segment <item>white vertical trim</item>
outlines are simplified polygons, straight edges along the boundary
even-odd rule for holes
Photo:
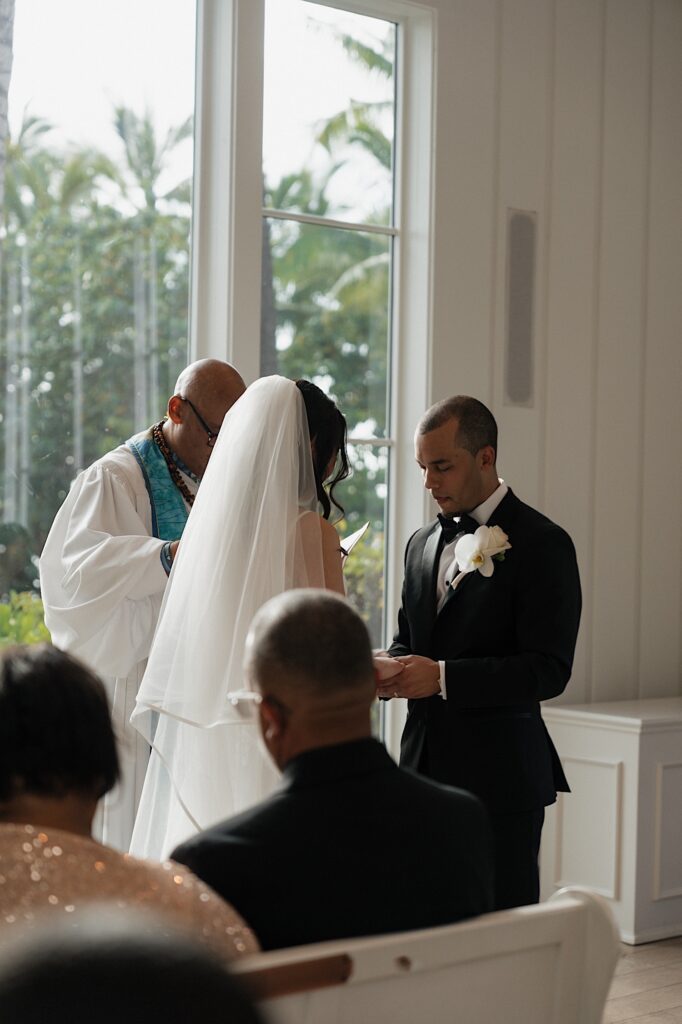
[[[639,404],[640,428],[638,433],[637,464],[638,477],[642,484],[645,479],[645,446],[647,382],[651,371],[648,358],[648,282],[651,240],[651,209],[653,90],[653,74],[654,3],[649,0],[648,37],[647,113],[645,150],[646,156],[643,191],[643,254],[641,271],[640,347],[639,352]],[[633,555],[636,567],[637,599],[635,610],[635,631],[634,656],[637,667],[637,698],[646,697],[646,681],[643,686],[642,674],[646,669],[641,660],[642,642],[643,599],[642,586],[643,554],[645,537],[643,485],[639,487],[635,501],[635,512],[637,524],[637,541]]]
[[[489,335],[488,341],[489,351],[489,391],[487,404],[492,410],[495,401],[497,377],[496,370],[497,295],[498,281],[500,223],[499,213],[501,204],[500,185],[501,180],[500,167],[501,137],[501,61],[503,26],[502,0],[497,0],[495,13],[494,62],[495,75],[494,90],[494,142],[493,173],[491,195],[492,213],[491,217],[490,262]]]
[[[658,762],[656,766],[655,789],[655,813],[652,891],[652,901],[659,901],[682,897],[682,885],[669,889],[662,889],[662,867],[661,863],[664,846],[664,838],[663,834],[664,826],[664,773],[666,769],[682,768],[682,762]]]
[[[393,340],[391,364],[391,409],[390,436],[394,438],[388,499],[387,556],[387,583],[385,595],[385,616],[387,640],[392,636],[397,620],[403,575],[403,551],[408,536],[428,518],[428,501],[414,462],[413,437],[415,425],[429,404],[433,345],[433,210],[435,137],[436,12],[401,4],[398,40],[398,67],[396,177],[396,223],[400,233],[394,244],[393,286]],[[385,709],[384,737],[390,750],[396,757],[406,713],[406,701],[391,701]]]
[[[615,826],[613,831],[611,852],[612,862],[612,888],[605,888],[581,881],[593,891],[607,898],[617,901],[621,898],[623,815],[623,780],[624,764],[623,760],[611,761],[581,756],[564,756],[562,760],[563,765],[576,764],[590,765],[596,769],[605,769],[611,772],[614,781],[612,793],[615,813]],[[554,864],[554,887],[561,888],[578,882],[563,878],[563,856],[565,839],[570,843],[575,843],[578,837],[564,835],[563,813],[566,799],[562,795],[557,804],[556,840]]]
[[[584,621],[582,628],[585,636],[585,686],[586,698],[590,703],[595,699],[594,686],[595,650],[594,565],[595,536],[597,520],[597,439],[599,419],[599,397],[598,392],[600,318],[602,278],[604,170],[607,19],[606,0],[600,0],[601,14],[601,74],[599,94],[599,150],[596,170],[597,178],[595,186],[595,226],[593,259],[594,273],[594,282],[592,312],[591,420],[592,424],[592,438],[588,482],[590,517],[585,565],[580,568],[586,577],[582,583],[586,593]]]
[[[538,237],[536,244],[536,263],[538,253],[542,251],[542,262],[537,274],[538,301],[540,305],[540,315],[541,329],[533,347],[536,354],[536,370],[534,382],[534,393],[540,425],[538,491],[541,509],[548,509],[547,465],[548,455],[547,435],[548,431],[547,397],[550,385],[549,374],[550,274],[550,256],[552,240],[555,130],[556,95],[557,83],[556,79],[557,19],[556,0],[551,0],[550,28],[548,42],[549,52],[546,115],[545,179],[544,200],[544,223],[541,227],[543,238],[542,248]]]
[[[231,359],[248,382],[258,377],[259,357],[261,234],[262,71],[263,67],[263,0],[198,0],[194,189],[191,270],[190,349],[193,358],[211,356]]]

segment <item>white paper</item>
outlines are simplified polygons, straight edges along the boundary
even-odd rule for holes
[[[347,557],[354,547],[366,532],[369,526],[369,520],[364,525],[346,538],[341,540],[341,546]]]

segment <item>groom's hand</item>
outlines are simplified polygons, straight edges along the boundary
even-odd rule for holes
[[[394,659],[404,666],[403,671],[398,675],[381,682],[377,688],[378,696],[388,698],[397,697],[415,699],[430,697],[440,692],[440,671],[438,662],[422,656],[414,655],[409,655]]]

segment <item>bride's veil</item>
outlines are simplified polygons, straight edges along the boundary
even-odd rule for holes
[[[167,587],[145,675],[141,683],[132,722],[149,740],[161,765],[152,757],[136,822],[132,851],[148,855],[160,855],[159,841],[165,854],[173,843],[256,800],[273,787],[276,775],[255,737],[253,695],[241,671],[245,640],[253,615],[270,597],[294,587],[324,585],[316,488],[305,408],[301,393],[292,381],[279,377],[265,377],[251,385],[226,416],[184,533]]]

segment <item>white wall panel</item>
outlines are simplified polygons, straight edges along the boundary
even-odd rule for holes
[[[682,763],[659,763],[657,767],[656,780],[656,823],[654,840],[655,846],[653,896],[654,900],[672,899],[682,897],[682,863],[679,855],[682,848],[682,807],[680,803],[680,797],[682,793]]]
[[[564,757],[564,765],[571,781],[571,795],[560,795],[557,810],[557,840],[554,884],[556,888],[576,884],[585,885],[614,901],[620,898],[622,811],[622,785],[623,763],[579,756]],[[576,836],[581,836],[581,843],[576,843]]]
[[[650,49],[650,4],[641,0],[607,0],[604,84],[603,162],[597,356],[596,481],[593,548],[593,643],[592,647],[593,699],[605,700],[638,695],[641,490],[643,335],[645,300],[644,292],[648,219],[648,181]]]
[[[432,401],[456,391],[473,393],[491,405],[500,422],[500,471],[519,494],[566,527],[576,541],[584,590],[584,613],[572,682],[563,698],[566,703],[682,694],[682,532],[678,521],[682,497],[682,464],[677,451],[682,428],[679,382],[682,378],[682,8],[681,0],[429,0],[437,15],[436,145],[434,207],[433,343],[429,376]],[[529,409],[504,403],[506,253],[507,209],[535,210],[538,220],[535,325],[534,401]]]
[[[500,119],[496,312],[495,349],[493,371],[495,405],[500,427],[501,471],[516,492],[531,504],[539,504],[544,425],[544,392],[539,383],[544,377],[544,282],[546,193],[548,188],[548,151],[553,51],[553,6],[545,0],[518,0],[503,4],[500,45]],[[506,233],[509,208],[537,212],[537,242],[534,321],[534,398],[531,409],[504,404],[503,374],[506,328]]]
[[[680,471],[679,439],[682,435],[682,404],[680,400],[682,376],[682,53],[682,4],[677,0],[655,0],[653,23],[650,153],[650,212],[649,216],[643,426],[641,564],[640,590],[641,600],[639,663],[639,695],[645,697],[680,693],[680,652],[682,539],[679,511],[682,504],[682,475]]]
[[[449,11],[443,10],[438,23],[440,83],[446,80],[448,93],[439,92],[438,114],[434,280],[434,353],[431,400],[436,401],[457,393],[472,394],[491,404],[492,322],[494,291],[494,242],[496,234],[498,98],[497,46],[499,10],[496,0],[454,0]]]
[[[555,27],[555,73],[552,128],[552,185],[549,218],[547,326],[545,490],[542,505],[548,515],[567,529],[576,544],[584,595],[583,621],[571,684],[565,697],[573,703],[590,700],[590,650],[592,607],[592,526],[594,497],[595,355],[597,343],[597,310],[598,222],[601,187],[602,70],[604,5],[593,0],[557,0]]]

